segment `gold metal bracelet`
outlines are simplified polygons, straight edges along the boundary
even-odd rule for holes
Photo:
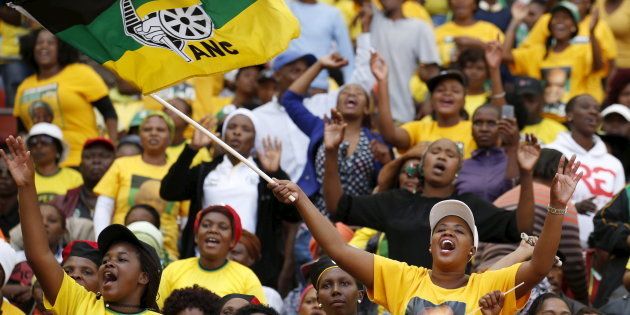
[[[566,214],[567,210],[567,207],[563,208],[565,209],[560,209],[552,207],[550,205],[547,207],[548,213],[556,215],[562,215]]]

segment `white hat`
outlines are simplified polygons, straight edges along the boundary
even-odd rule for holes
[[[161,253],[163,252],[163,236],[161,231],[155,226],[151,223],[146,221],[138,221],[127,225],[127,228],[140,240],[148,244],[155,249],[159,256],[162,257]]]
[[[64,161],[68,154],[69,148],[67,144],[63,138],[63,134],[60,128],[53,124],[44,122],[40,122],[32,126],[26,139],[27,143],[29,138],[40,135],[46,135],[58,140],[62,146],[61,158],[60,156],[59,162]]]
[[[8,281],[14,268],[17,263],[17,258],[15,250],[4,240],[0,239],[0,266],[4,272],[4,282],[0,284],[0,288],[4,286]]]
[[[442,218],[449,216],[457,216],[464,220],[468,225],[473,235],[473,244],[476,249],[478,246],[479,238],[473,214],[469,207],[462,201],[450,199],[452,200],[445,200],[437,203],[431,208],[429,220],[431,229],[431,233],[432,235],[435,227]]]
[[[615,113],[620,115],[626,119],[628,121],[630,121],[630,108],[624,105],[618,104],[614,104],[607,107],[601,112],[601,116],[604,117],[610,114]]]

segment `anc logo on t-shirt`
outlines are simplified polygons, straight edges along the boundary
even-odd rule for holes
[[[408,315],[465,315],[466,307],[466,303],[461,302],[457,301],[448,301],[438,305],[432,303],[419,297],[413,297],[409,302],[406,309],[405,314]]]
[[[155,208],[160,214],[164,213],[171,214],[175,205],[175,202],[168,202],[160,198],[159,190],[161,182],[155,179],[137,175],[132,175],[131,180],[131,185],[128,200],[128,204],[131,206],[138,204],[148,204]]]
[[[41,86],[25,89],[21,97],[20,102],[22,104],[27,104],[28,108],[23,108],[20,110],[28,110],[29,116],[33,124],[37,122],[53,122],[49,120],[54,120],[54,123],[63,128],[64,124],[64,118],[60,109],[59,102],[59,90],[58,83],[52,83]],[[38,117],[43,117],[42,119],[38,119]],[[48,116],[53,116],[48,118]]]

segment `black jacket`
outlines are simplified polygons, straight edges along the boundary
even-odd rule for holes
[[[160,196],[164,199],[170,201],[191,200],[187,222],[180,240],[180,258],[195,257],[195,247],[193,227],[196,215],[201,210],[203,202],[203,184],[206,176],[218,166],[225,159],[224,155],[218,157],[211,162],[204,162],[192,168],[190,166],[197,152],[187,145],[177,160],[170,168],[167,175],[162,180],[160,191]],[[264,286],[276,287],[278,278],[284,259],[283,253],[284,245],[282,235],[282,221],[296,222],[300,220],[299,214],[290,206],[277,201],[264,179],[260,178],[258,186],[258,208],[256,234],[261,241],[262,251],[262,257],[252,268]],[[267,175],[280,179],[288,179],[287,174],[281,170]],[[259,161],[255,159],[256,164],[260,167]]]

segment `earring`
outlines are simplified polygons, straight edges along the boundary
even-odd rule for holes
[[[100,300],[101,296],[102,296],[101,292],[96,292],[96,299],[99,300]]]
[[[357,300],[358,304],[361,304],[362,302],[362,300],[360,298]]]
[[[320,302],[318,305],[319,308],[322,308],[322,304]]]

